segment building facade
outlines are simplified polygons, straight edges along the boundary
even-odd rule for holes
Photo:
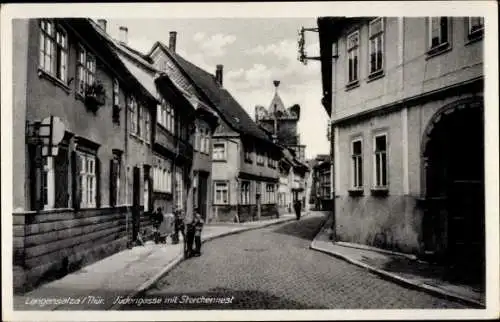
[[[176,207],[185,209],[192,203],[194,151],[192,145],[195,141],[195,126],[215,123],[213,115],[198,111],[179,86],[166,75],[155,69],[144,56],[127,45],[127,27],[120,27],[121,40],[114,40],[107,33],[105,20],[94,21],[83,18],[68,19],[36,19],[15,21],[14,54],[13,65],[22,72],[14,74],[14,180],[14,286],[16,290],[28,289],[42,282],[47,275],[63,275],[134,244],[151,224],[151,214],[156,206],[170,212]],[[163,114],[166,110],[170,112],[170,118]]]
[[[331,117],[334,161],[334,181],[336,204],[336,231],[338,239],[427,256],[484,269],[484,243],[483,70],[483,19],[472,17],[387,18],[344,18],[320,17],[318,21],[325,109]]]
[[[176,46],[177,32],[170,32],[169,47],[160,42],[155,43],[146,57],[154,67],[167,76],[194,110],[195,123],[192,129],[193,135],[191,142],[194,150],[192,168],[192,172],[188,179],[191,181],[192,190],[186,192],[193,196],[187,206],[186,213],[190,213],[189,209],[196,208],[205,220],[212,218],[211,212],[212,176],[212,161],[211,157],[212,149],[212,135],[218,124],[218,117],[211,103],[197,86],[190,75],[186,73],[185,67],[191,65],[176,53]],[[167,108],[163,112],[163,117],[167,125],[173,111]],[[158,119],[162,118],[160,115]]]
[[[282,153],[283,157],[280,161],[280,181],[278,197],[278,203],[282,211],[290,212],[293,209],[292,204],[294,200],[300,200],[304,208],[306,204],[306,178],[309,171],[308,167],[305,163],[305,145],[301,144],[298,129],[298,123],[300,119],[300,106],[296,104],[289,108],[286,108],[278,92],[280,81],[274,81],[275,91],[274,95],[268,108],[266,109],[262,106],[256,106],[255,111],[255,118],[256,122],[270,137],[273,141],[282,147]]]
[[[313,182],[314,187],[311,194],[314,197],[312,201],[316,210],[330,210],[333,205],[332,203],[331,192],[332,188],[331,183],[331,162],[329,156],[325,155],[326,156],[318,156],[315,161],[312,169],[313,173]]]
[[[27,73],[14,73],[14,145],[14,225],[14,285],[16,289],[28,288],[38,284],[45,274],[64,274],[126,247],[132,236],[127,224],[139,214],[127,206],[127,186],[123,169],[127,161],[127,116],[124,108],[125,98],[131,96],[143,98],[144,94],[119,62],[111,49],[105,45],[88,19],[32,19],[14,21],[14,65]]]

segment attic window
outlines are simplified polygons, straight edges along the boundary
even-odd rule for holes
[[[240,121],[240,119],[238,117],[234,117],[234,119],[238,124]]]

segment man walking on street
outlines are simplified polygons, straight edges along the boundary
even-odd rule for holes
[[[300,220],[301,212],[301,204],[300,200],[296,199],[294,203],[294,210],[296,215],[296,219],[299,220]]]

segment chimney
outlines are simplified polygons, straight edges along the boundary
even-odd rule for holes
[[[108,30],[106,30],[107,24],[107,20],[105,19],[98,19],[97,22],[101,29],[105,32]]]
[[[223,65],[219,64],[220,65],[216,65],[216,69],[215,78],[216,82],[221,86],[223,85]]]
[[[169,49],[174,52],[176,51],[176,40],[177,32],[175,31],[171,31],[169,34]]]
[[[127,44],[128,40],[128,28],[124,26],[120,26],[119,29],[119,41],[122,43]]]

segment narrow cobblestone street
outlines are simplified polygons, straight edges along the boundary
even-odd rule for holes
[[[419,291],[411,290],[380,278],[362,269],[338,259],[309,249],[309,245],[324,219],[323,214],[315,213],[300,220],[218,239],[203,245],[203,256],[185,261],[173,270],[145,294],[146,298],[155,298],[164,300],[162,304],[144,304],[139,307],[133,305],[123,306],[125,310],[144,309],[337,309],[389,309],[434,308],[466,308],[460,304],[444,300]],[[206,297],[229,298],[225,304],[207,304],[185,303],[202,296]]]

